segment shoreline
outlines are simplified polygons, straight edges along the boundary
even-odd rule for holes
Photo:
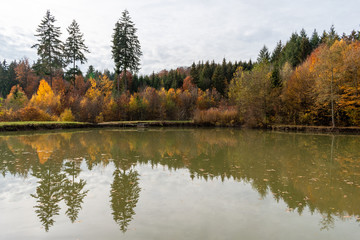
[[[198,125],[191,121],[123,121],[119,122],[92,123],[70,122],[6,122],[0,123],[0,132],[5,132],[28,131],[49,130],[74,129],[97,128],[136,128],[159,127],[198,127]]]
[[[242,128],[242,126],[228,126],[212,124],[203,124],[195,123],[192,121],[122,121],[118,122],[92,123],[70,122],[0,122],[0,132],[30,131],[47,130],[75,129],[94,128],[136,128],[159,127],[183,127],[206,128],[210,127],[229,128]],[[272,131],[289,132],[325,133],[339,133],[360,134],[360,127],[337,127],[333,128],[328,126],[314,126],[292,125],[271,125],[264,128],[257,128],[260,129],[264,129]]]
[[[294,125],[272,125],[267,128],[268,129],[273,131],[288,132],[296,132],[317,133],[343,133],[356,134],[360,134],[360,127],[333,127],[335,128],[328,126],[314,126]]]

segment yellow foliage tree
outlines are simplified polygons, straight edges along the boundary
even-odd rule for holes
[[[267,124],[269,120],[268,121],[269,110],[272,109],[273,102],[270,98],[271,87],[270,76],[270,69],[268,64],[260,64],[254,68],[251,72],[244,72],[241,67],[237,69],[229,85],[228,95],[231,102],[238,106],[240,117],[240,122],[244,122],[246,125],[253,126],[262,126]]]
[[[340,86],[341,93],[339,101],[339,105],[346,113],[349,119],[349,124],[359,126],[360,124],[360,96],[359,98],[360,90],[360,86],[358,80],[360,73],[360,42],[356,41],[348,45],[343,53],[344,62],[342,70],[343,75],[343,79],[341,87]]]
[[[55,95],[49,84],[43,79],[44,80],[41,80],[36,94],[32,97],[30,101],[30,105],[37,107],[43,110],[48,113],[53,114],[59,115],[60,101],[60,96]]]
[[[67,108],[66,108],[61,114],[59,118],[60,121],[67,122],[73,122],[75,119],[72,113],[71,109]]]
[[[333,128],[336,124],[336,117],[340,118],[339,117],[339,108],[338,104],[340,92],[340,88],[341,82],[343,78],[343,55],[346,48],[346,42],[342,40],[340,41],[336,40],[332,46],[323,45],[320,50],[317,61],[315,63],[314,68],[314,72],[316,79],[316,91],[317,95],[316,99],[317,107],[320,111],[330,111],[331,119],[331,124]]]
[[[84,109],[84,113],[79,115],[83,115],[80,119],[84,121],[100,122],[104,120],[104,115],[103,111],[106,111],[106,107],[110,104],[112,100],[112,96],[113,82],[109,80],[109,79],[106,75],[100,76],[99,82],[91,78],[89,80],[90,86],[80,104],[81,108]],[[110,114],[105,114],[108,115]]]

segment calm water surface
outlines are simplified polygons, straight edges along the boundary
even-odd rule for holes
[[[145,130],[129,129],[125,130],[108,129],[102,130],[8,134],[0,134],[0,223],[0,239],[198,239],[360,239],[360,136],[317,135],[238,130],[190,129],[149,129]]]

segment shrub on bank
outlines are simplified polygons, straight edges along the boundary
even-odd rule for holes
[[[240,124],[238,110],[234,107],[221,107],[217,108],[211,108],[207,110],[196,110],[194,116],[194,122],[198,124],[208,124],[213,125],[228,126],[232,126]]]
[[[75,118],[72,113],[71,109],[68,108],[64,110],[61,114],[59,118],[60,121],[65,122],[71,122],[75,121]]]
[[[36,107],[27,105],[29,106],[26,107],[21,109],[15,113],[15,117],[16,116],[14,120],[27,121],[52,121],[56,120],[52,118],[49,114],[42,110]]]

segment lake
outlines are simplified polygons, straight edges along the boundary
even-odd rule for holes
[[[360,235],[360,136],[282,133],[254,130],[222,129],[114,129],[36,132],[2,133],[0,139],[0,239],[206,239],[358,239]]]

